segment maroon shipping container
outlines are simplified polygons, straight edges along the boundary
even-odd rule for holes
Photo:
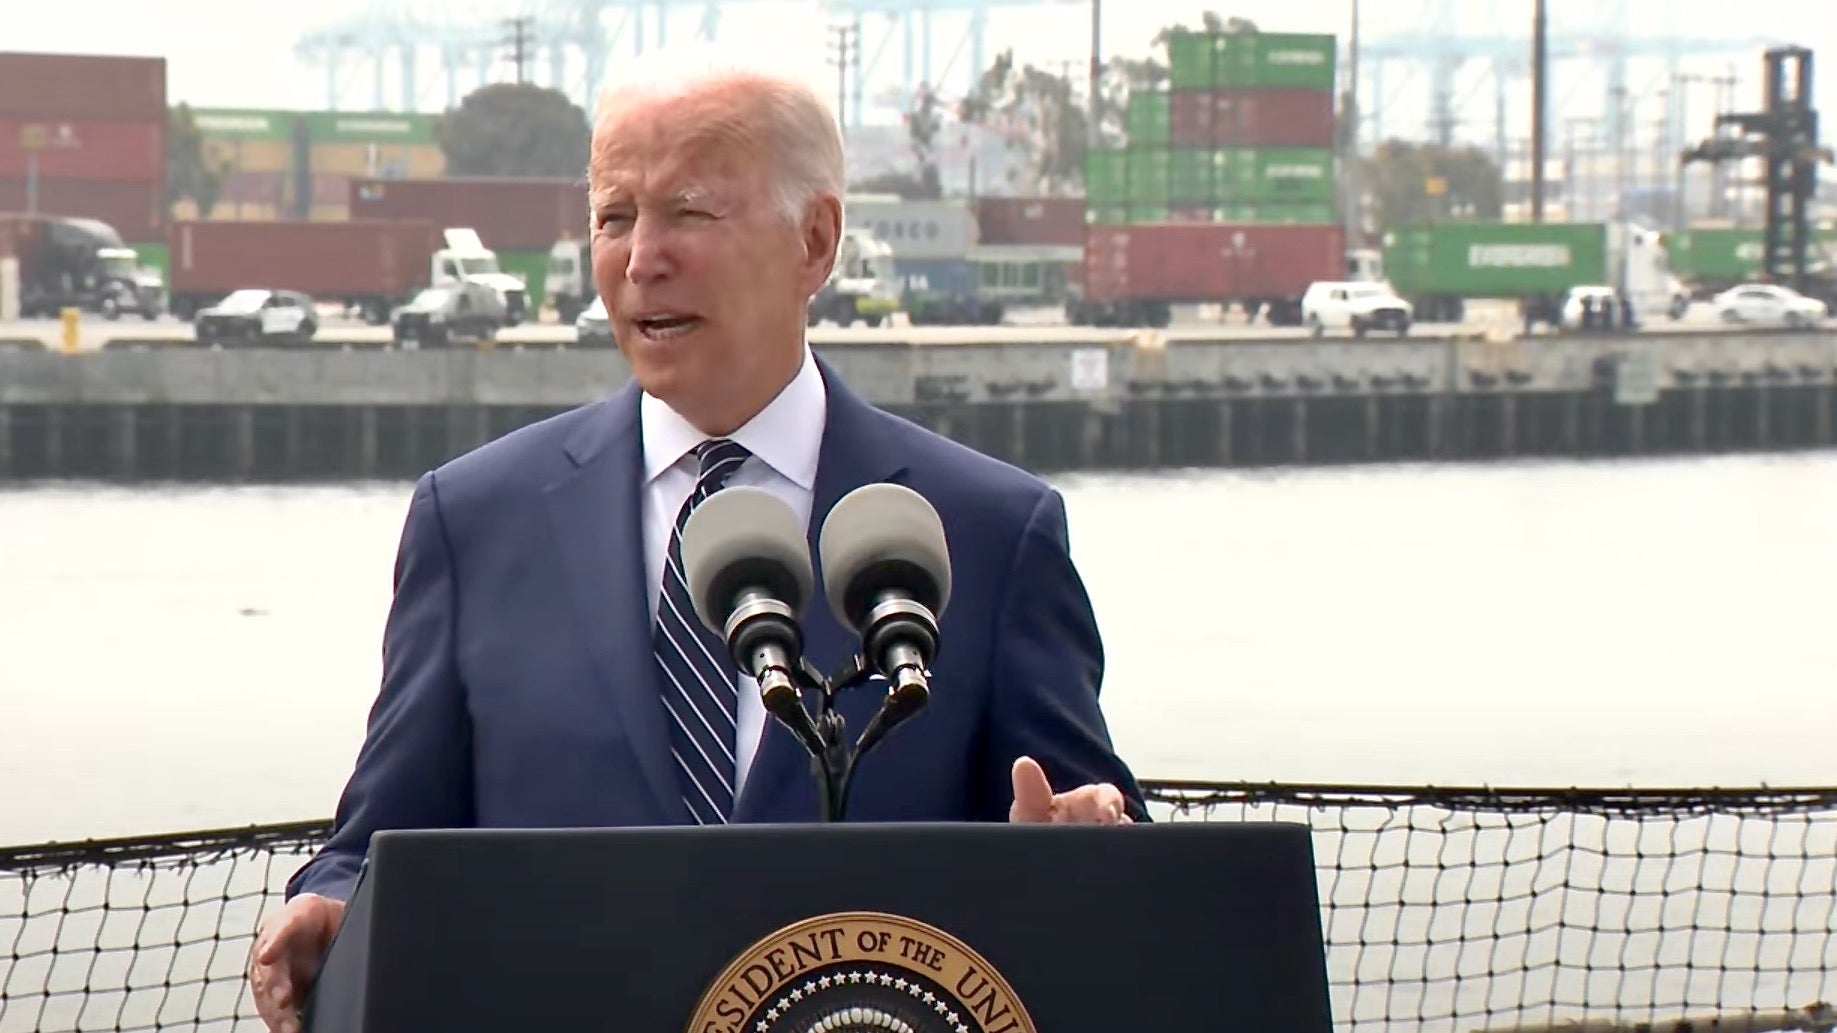
[[[547,250],[560,239],[583,237],[589,224],[585,183],[578,180],[557,178],[476,178],[416,179],[357,178],[350,181],[349,204],[352,219],[425,219],[445,228],[473,228],[485,246],[494,250]]]
[[[1214,222],[1214,209],[1210,206],[1175,206],[1170,209],[1169,214],[1171,221],[1178,222]]]
[[[978,240],[981,244],[995,246],[1081,246],[1084,240],[1086,203],[1082,198],[1009,197],[989,197],[977,199]]]
[[[1279,88],[1217,90],[1212,95],[1211,132],[1213,145],[1219,147],[1333,147],[1335,140],[1335,117],[1332,91]]]
[[[1211,147],[1214,139],[1213,120],[1215,103],[1214,94],[1208,91],[1176,91],[1171,94],[1170,107],[1170,140],[1173,147]]]
[[[263,172],[233,171],[223,177],[218,203],[223,206],[247,205],[280,207],[284,202],[286,195],[286,183],[290,174],[283,172]]]
[[[1298,298],[1312,282],[1342,278],[1345,259],[1343,230],[1337,225],[1234,224],[1193,222],[1093,226],[1087,238],[1084,284],[1087,299],[1094,302],[1143,301],[1189,303],[1271,298]]]
[[[132,121],[164,121],[167,116],[166,63],[164,58],[0,52],[0,116],[30,119],[86,119]]]
[[[85,180],[144,182],[162,181],[165,174],[165,125],[163,121],[118,122],[114,121],[32,120],[0,117],[0,177],[23,179],[27,175],[28,154],[23,135],[31,129],[41,138],[36,153],[39,176]]]
[[[386,305],[404,299],[431,279],[431,257],[443,244],[438,227],[423,220],[363,221],[215,221],[174,223],[169,234],[169,276],[174,312],[189,308],[189,301],[210,304],[238,288],[265,288],[301,291],[319,300]]]
[[[166,207],[163,183],[134,183],[65,179],[40,178],[37,185],[37,214],[95,219],[112,226],[127,243],[154,243],[165,239]],[[23,212],[26,206],[26,184],[24,179],[0,178],[0,211]]]
[[[350,177],[322,174],[313,174],[312,179],[312,205],[317,206],[348,206],[350,194]]]

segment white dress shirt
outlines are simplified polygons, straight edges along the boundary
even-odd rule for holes
[[[759,414],[728,437],[752,452],[726,483],[730,486],[762,487],[789,504],[800,526],[808,526],[821,441],[826,421],[826,392],[822,377],[806,345],[801,368],[793,379]],[[699,466],[692,449],[709,438],[660,400],[645,393],[639,401],[645,472],[643,531],[649,590],[648,599],[653,625],[659,602],[666,551],[677,515],[698,480]],[[755,680],[736,671],[737,688],[735,800],[742,790],[761,737],[766,717]]]

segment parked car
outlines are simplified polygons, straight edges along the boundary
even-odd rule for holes
[[[197,344],[206,347],[238,344],[259,345],[303,344],[309,342],[316,331],[316,304],[311,297],[295,291],[260,289],[243,289],[234,291],[217,304],[198,311],[194,318],[194,332]]]
[[[1317,336],[1322,336],[1327,329],[1350,329],[1355,336],[1362,337],[1372,329],[1391,330],[1401,337],[1408,334],[1414,310],[1408,302],[1396,296],[1387,284],[1376,282],[1322,281],[1311,284],[1303,296],[1301,304],[1302,321]]]
[[[596,296],[591,303],[574,321],[577,346],[609,348],[616,347],[610,326],[609,319],[603,300]]]
[[[478,343],[495,339],[496,329],[504,323],[505,309],[500,295],[491,287],[481,283],[465,281],[425,289],[408,303],[395,309],[391,314],[392,340],[397,349],[446,348],[458,342]]]
[[[1587,285],[1572,288],[1565,296],[1560,315],[1561,326],[1566,329],[1604,329],[1625,326],[1625,314],[1622,295],[1612,287],[1603,285]]]
[[[1715,296],[1711,303],[1724,322],[1797,327],[1807,326],[1820,322],[1829,316],[1828,307],[1824,302],[1809,298],[1789,288],[1773,284],[1748,284],[1729,289]]]

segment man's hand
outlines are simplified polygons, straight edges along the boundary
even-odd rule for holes
[[[1114,825],[1134,823],[1126,812],[1124,796],[1116,786],[1106,783],[1084,786],[1056,795],[1040,765],[1030,757],[1023,756],[1014,763],[1012,773],[1014,800],[1010,812],[1010,821],[1018,823],[1068,823]]]
[[[251,949],[247,973],[258,1013],[271,1033],[302,1033],[301,1009],[318,971],[323,956],[344,917],[345,902],[309,893],[298,895],[262,923]]]

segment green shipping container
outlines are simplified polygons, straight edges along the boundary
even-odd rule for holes
[[[1126,204],[1128,196],[1128,168],[1129,152],[1120,149],[1087,151],[1085,162],[1085,189],[1088,204],[1097,206]]]
[[[1679,231],[1666,237],[1667,257],[1673,272],[1686,281],[1741,281],[1755,278],[1762,268],[1764,256],[1764,231],[1759,227],[1745,228],[1712,227]],[[1813,230],[1812,241],[1822,256],[1837,244],[1837,230]]]
[[[1169,38],[1168,48],[1171,89],[1179,91],[1190,90],[1210,90],[1215,87],[1214,58],[1215,48],[1214,37],[1210,34],[1187,32],[1178,32]]]
[[[1169,144],[1171,133],[1171,115],[1170,96],[1165,93],[1138,93],[1130,96],[1126,113],[1125,127],[1130,149],[1146,147],[1164,147]]]
[[[1137,204],[1129,206],[1127,222],[1134,223],[1156,223],[1169,221],[1171,216],[1170,208],[1165,205],[1153,205]]]
[[[1298,204],[1270,203],[1253,206],[1254,217],[1251,221],[1266,223],[1305,224],[1323,224],[1337,222],[1332,204]]]
[[[1384,266],[1394,290],[1404,295],[1437,295],[1467,298],[1503,298],[1560,293],[1577,286],[1608,282],[1606,232],[1604,224],[1547,223],[1543,224],[1451,223],[1400,227],[1384,234],[1382,252]]]
[[[1251,151],[1249,161],[1253,163],[1251,197],[1245,199],[1261,202],[1312,203],[1331,203],[1335,196],[1334,161],[1332,150],[1321,148],[1270,148]]]
[[[170,253],[166,242],[148,242],[146,243],[128,243],[137,254],[138,265],[158,271],[163,281],[169,284]]]
[[[1217,195],[1215,180],[1215,152],[1211,150],[1183,150],[1170,150],[1170,174],[1169,199],[1173,205],[1204,205],[1212,203]]]
[[[548,267],[549,256],[547,251],[521,250],[496,251],[501,271],[514,277],[520,277],[526,282],[527,310],[533,314],[541,309],[545,296],[544,278]]]
[[[1148,204],[1166,206],[1169,200],[1171,152],[1164,149],[1133,149],[1129,150],[1128,167],[1128,199],[1131,204]]]
[[[1288,88],[1332,91],[1335,87],[1337,41],[1334,35],[1266,33],[1230,33],[1214,35],[1214,82],[1217,88]]]
[[[1127,205],[1088,205],[1086,211],[1086,225],[1111,225],[1127,223],[1129,219],[1129,209]]]

